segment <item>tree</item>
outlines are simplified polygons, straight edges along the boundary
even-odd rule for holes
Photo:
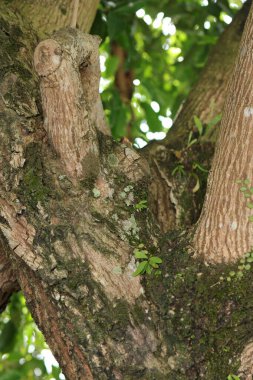
[[[176,211],[181,213],[179,226],[192,224],[192,217],[183,218],[182,191],[173,196],[170,167],[165,172],[166,162],[159,154],[165,151],[171,152],[173,139],[148,146],[141,155],[127,143],[116,142],[106,133],[98,90],[98,39],[75,29],[59,31],[36,47],[34,65],[40,79],[41,102],[38,81],[32,63],[32,55],[39,40],[20,16],[1,6],[0,36],[3,48],[1,59],[1,137],[0,141],[1,161],[1,219],[1,268],[0,306],[4,308],[11,294],[21,287],[32,313],[68,379],[221,379],[236,371],[244,378],[250,378],[252,365],[251,351],[252,309],[251,264],[253,260],[251,231],[252,158],[250,154],[252,109],[251,104],[251,49],[253,9],[250,10],[233,76],[230,81],[218,147],[215,154],[204,207],[197,227],[172,230],[172,224],[163,222],[148,204],[160,204],[168,199],[176,205]],[[207,88],[210,97],[217,92],[221,83],[223,93],[226,82],[209,80],[210,66],[219,59],[220,44],[230,50],[225,44],[245,19],[249,5],[246,5],[217,44],[202,76],[175,122],[173,136],[180,138],[174,155],[180,158],[185,152],[184,140],[188,141],[187,154],[194,156],[205,148],[211,159],[212,147],[207,151],[212,139],[199,139],[195,150],[191,134],[192,116],[202,116],[194,119],[200,135],[210,116],[203,111],[209,106],[199,101],[200,88]],[[225,72],[230,77],[232,61],[236,54],[236,41],[232,38],[235,45]],[[211,117],[220,113],[224,99],[223,95],[213,104],[217,111]],[[189,118],[188,128],[182,129],[188,114]],[[173,184],[181,184],[180,175]],[[166,190],[161,181],[169,184]],[[163,191],[154,191],[155,186]]]

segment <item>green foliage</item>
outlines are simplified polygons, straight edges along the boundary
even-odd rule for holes
[[[233,280],[240,280],[244,276],[245,272],[251,270],[251,266],[253,261],[253,248],[252,250],[246,253],[242,259],[240,259],[240,263],[238,264],[237,269],[235,269],[229,272],[229,274],[226,279],[227,279],[228,282],[231,282]]]
[[[145,141],[154,138],[157,132],[166,132],[177,112],[182,102],[187,96],[192,86],[198,78],[199,74],[205,63],[210,49],[216,42],[219,36],[225,28],[228,21],[242,5],[242,1],[214,0],[205,1],[201,0],[161,0],[158,5],[157,0],[116,0],[110,1],[102,0],[94,23],[91,32],[100,35],[103,40],[101,51],[104,58],[105,66],[102,73],[102,97],[107,116],[115,139],[129,134],[128,127],[130,126],[132,140],[138,137]],[[127,102],[123,101],[114,78],[120,61],[111,47],[115,43],[123,48],[125,53],[124,68],[126,73],[132,73],[133,80],[130,98]],[[212,123],[216,124],[218,119],[214,120],[207,126],[203,126],[197,115],[194,115],[195,123],[201,135],[203,129],[207,130],[212,127]],[[151,103],[156,101],[156,107]]]
[[[61,372],[58,366],[53,365],[51,373],[49,373],[45,364],[43,355],[44,351],[49,352],[48,348],[44,340],[43,336],[34,323],[32,318],[25,305],[24,297],[20,294],[14,294],[11,299],[11,301],[6,310],[0,315],[0,380],[52,380],[52,375],[55,380],[63,379]]]
[[[240,380],[240,377],[236,376],[238,375],[230,374],[227,378],[227,380]]]
[[[136,205],[135,203],[134,208],[138,211],[140,211],[144,209],[147,209],[147,200],[143,200],[139,201]]]
[[[201,183],[200,174],[207,176],[209,171],[202,165],[198,161],[193,161],[190,166],[188,161],[187,163],[186,161],[187,171],[183,162],[183,161],[187,155],[186,153],[189,152],[191,147],[196,143],[201,143],[202,139],[205,138],[207,131],[212,127],[216,125],[219,121],[221,116],[217,115],[214,119],[212,119],[208,125],[204,125],[200,119],[194,114],[194,122],[196,127],[196,131],[190,131],[187,142],[186,147],[182,149],[182,151],[176,153],[179,161],[172,171],[172,176],[177,176],[181,178],[186,177],[194,179],[195,183],[191,191],[195,193],[201,189]]]
[[[140,275],[145,274],[149,274],[154,273],[156,276],[161,274],[161,272],[159,269],[160,264],[162,264],[162,259],[157,256],[151,256],[151,254],[145,249],[143,244],[140,244],[134,251],[134,255],[135,257],[139,262],[135,271],[133,274],[134,277]]]

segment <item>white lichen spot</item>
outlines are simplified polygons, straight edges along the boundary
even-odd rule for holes
[[[108,191],[108,197],[112,199],[114,194],[114,189],[113,188],[109,188]]]
[[[253,115],[253,107],[245,107],[244,111],[244,115],[245,117],[249,117]]]
[[[130,274],[132,278],[132,274],[137,268],[137,264],[134,257],[133,255],[130,261],[127,266],[128,271]]]
[[[54,297],[56,301],[59,301],[61,297],[59,293],[56,291],[53,293],[53,297]]]
[[[119,266],[117,266],[113,268],[112,272],[117,275],[121,275],[122,273],[122,268]]]
[[[65,175],[59,175],[58,178],[61,182],[63,180],[68,177]]]
[[[123,221],[122,225],[124,232],[128,235],[138,236],[139,228],[137,225],[136,220],[133,214],[132,214],[128,220]]]
[[[92,192],[94,197],[95,198],[101,197],[100,196],[100,190],[96,188],[93,188]]]
[[[113,220],[117,222],[119,219],[119,218],[117,214],[113,214],[112,217]]]
[[[122,193],[121,191],[119,195],[121,199],[125,199],[127,195],[123,190]]]
[[[134,202],[134,195],[131,191],[128,195],[126,200],[125,201],[126,205],[129,206],[133,204]]]
[[[126,192],[130,192],[133,188],[133,186],[132,185],[128,185],[128,186],[124,188],[125,193]]]
[[[223,223],[219,223],[219,228],[221,229],[223,227]]]
[[[230,225],[230,229],[234,231],[237,229],[238,225],[236,221],[233,221]]]

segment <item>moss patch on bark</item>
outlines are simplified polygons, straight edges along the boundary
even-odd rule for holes
[[[169,359],[173,374],[171,378],[178,380],[198,379],[203,378],[207,380],[226,380],[229,373],[237,373],[240,355],[245,345],[252,335],[253,321],[252,313],[253,307],[253,294],[252,269],[242,271],[243,275],[240,279],[234,274],[231,278],[230,273],[238,273],[238,263],[231,265],[206,265],[202,262],[193,258],[188,252],[188,245],[186,237],[177,232],[167,235],[168,243],[165,243],[162,252],[163,261],[162,268],[162,274],[159,278],[146,277],[144,281],[149,294],[160,310],[161,318],[158,328],[165,332],[169,350],[171,350],[171,355]]]

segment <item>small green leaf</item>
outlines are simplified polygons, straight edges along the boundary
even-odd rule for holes
[[[247,190],[247,187],[243,186],[240,188],[240,192],[241,191],[243,192]]]
[[[203,172],[206,173],[210,172],[198,163],[196,161],[193,165],[193,169],[198,169]]]
[[[163,261],[162,259],[156,256],[152,256],[149,261],[151,263],[161,264]]]
[[[201,120],[195,115],[193,116],[195,125],[197,127],[200,137],[203,133],[203,126]]]
[[[250,180],[248,179],[246,179],[243,181],[245,185],[248,185],[250,182]]]
[[[147,200],[142,200],[133,207],[137,210],[139,210],[146,209],[147,207]]]
[[[251,265],[250,264],[246,264],[245,266],[245,270],[250,270],[251,269]]]
[[[146,272],[147,274],[151,274],[153,270],[153,268],[148,264],[146,268]]]
[[[148,259],[147,253],[149,253],[145,250],[141,251],[137,250],[135,250],[134,254],[135,258],[140,259]]]
[[[249,209],[253,209],[253,203],[247,203],[247,205],[246,205]]]
[[[253,215],[250,215],[252,216],[248,216],[250,217],[248,218],[250,222],[253,222]]]
[[[235,272],[234,271],[230,271],[232,272],[229,272],[229,274],[231,277],[235,276]]]
[[[145,273],[146,269],[148,265],[148,261],[146,260],[144,261],[143,261],[138,265],[136,270],[135,271],[132,275],[133,277],[134,275],[134,277],[139,275]]]

